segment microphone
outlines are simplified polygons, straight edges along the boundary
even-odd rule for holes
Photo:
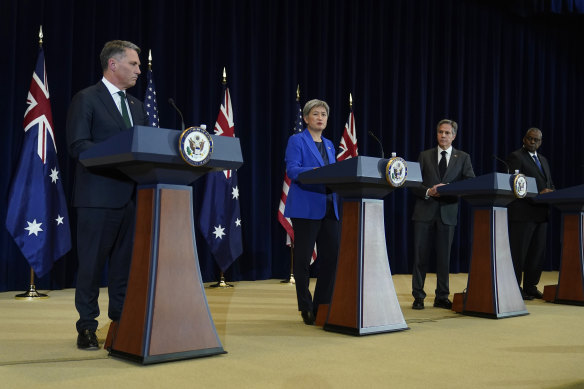
[[[179,115],[181,119],[181,126],[183,132],[185,130],[185,126],[184,119],[182,113],[177,106],[176,106],[174,101],[173,98],[169,98],[168,101],[170,105],[174,108]]]
[[[380,140],[375,136],[373,132],[369,130],[368,133],[371,137],[375,139],[379,145],[381,150],[381,157],[383,160],[384,156],[384,153],[382,144]]]
[[[505,166],[507,170],[507,174],[510,174],[510,170],[511,170],[509,166],[506,161],[500,158],[495,155],[492,155],[492,157],[498,161],[502,162]]]

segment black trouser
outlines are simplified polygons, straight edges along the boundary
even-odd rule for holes
[[[436,299],[444,299],[449,297],[449,271],[451,248],[454,235],[455,226],[444,224],[438,214],[435,219],[429,222],[416,221],[414,224],[414,261],[412,273],[412,294],[414,298],[419,298],[423,299],[427,296],[424,290],[424,286],[428,265],[431,248],[434,247],[436,254],[436,266],[437,284],[435,292]]]
[[[319,220],[296,218],[291,218],[294,231],[294,260],[293,267],[299,311],[312,311],[316,314],[319,304],[329,304],[331,300],[336,269],[339,241],[339,221],[332,215]],[[313,299],[309,291],[310,263],[315,242],[317,246],[317,260],[319,264],[319,271]]]
[[[124,300],[131,261],[135,212],[135,206],[132,201],[124,207],[119,209],[95,208],[77,208],[77,234],[78,260],[77,281],[75,295],[75,305],[80,317],[76,324],[77,329],[80,333],[84,329],[96,330],[98,325],[97,318],[100,313],[98,302],[100,283],[104,267],[108,263],[108,288],[109,302],[108,315],[110,319],[115,321],[120,319]]]
[[[517,222],[509,221],[509,236],[512,259],[516,277],[519,286],[521,286],[523,278],[523,289],[528,292],[532,292],[540,281],[545,255],[547,236],[547,222]]]

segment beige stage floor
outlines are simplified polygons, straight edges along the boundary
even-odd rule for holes
[[[537,300],[525,303],[530,315],[499,320],[462,316],[446,310],[431,307],[433,296],[428,296],[426,310],[416,312],[411,309],[411,275],[395,275],[394,280],[403,314],[411,330],[359,337],[327,332],[318,327],[304,325],[296,309],[294,286],[275,280],[234,283],[235,287],[226,289],[207,288],[206,292],[219,337],[228,354],[145,366],[107,356],[107,351],[81,351],[76,348],[74,290],[49,291],[50,299],[34,301],[14,300],[15,292],[0,293],[0,388],[286,388],[584,388],[584,307],[552,304]],[[466,274],[451,275],[451,292],[461,292],[466,285]],[[544,273],[540,286],[556,283],[557,272]],[[427,290],[435,289],[435,276],[428,275]],[[107,311],[104,289],[101,301],[103,313]],[[108,326],[107,318],[102,314],[99,325]]]

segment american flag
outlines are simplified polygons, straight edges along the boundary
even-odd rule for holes
[[[339,146],[340,150],[337,156],[337,160],[340,161],[354,157],[358,156],[357,140],[354,119],[353,111],[351,110],[349,117],[345,126],[343,134]]]
[[[278,219],[280,223],[286,231],[287,235],[287,245],[291,245],[294,236],[291,219],[284,216],[285,207],[288,193],[291,182],[286,172],[285,174],[280,201],[278,211]],[[294,134],[302,132],[303,128],[303,124],[302,113],[298,99],[296,102],[296,110],[297,114],[295,120],[295,124],[293,128],[292,133]]]
[[[25,112],[23,125],[25,134],[18,164],[13,179],[9,193],[6,227],[37,276],[42,277],[51,270],[53,263],[69,251],[71,247],[70,230],[67,205],[61,181],[61,174],[58,163],[44,56],[44,52],[41,47],[38,57],[27,99],[28,106]]]
[[[284,216],[285,209],[289,188],[292,182],[287,175],[287,173],[285,173],[280,201],[278,211],[278,219],[280,223],[286,231],[286,245],[291,246],[294,240],[294,234],[291,219]],[[295,124],[292,131],[294,134],[302,132],[304,123],[303,122],[302,112],[298,98],[296,104],[296,110],[297,114],[295,120]],[[317,256],[317,250],[315,245],[312,256],[312,261],[313,263]]]
[[[205,238],[216,261],[222,272],[226,271],[229,266],[243,253],[242,236],[241,228],[242,224],[239,200],[239,192],[236,171],[228,171],[207,173],[205,188],[199,218],[199,227]],[[229,89],[225,88],[223,102],[215,126],[215,135],[235,137],[234,128],[233,113]]]
[[[148,118],[148,125],[152,127],[159,127],[159,117],[156,96],[156,91],[151,68],[148,69],[147,76],[147,87],[145,97],[145,108]]]

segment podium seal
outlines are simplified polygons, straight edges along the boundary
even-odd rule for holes
[[[391,186],[396,188],[401,186],[405,183],[407,175],[407,163],[403,158],[399,157],[392,157],[388,162],[386,166],[385,172],[385,176],[386,180]]]
[[[511,176],[511,185],[513,189],[514,196],[519,199],[524,198],[527,194],[527,180],[524,174],[523,174],[518,173]]]
[[[205,130],[199,127],[191,127],[184,130],[179,137],[179,153],[184,161],[188,164],[194,166],[201,166],[206,164],[209,160],[213,151],[213,141],[209,133]]]

